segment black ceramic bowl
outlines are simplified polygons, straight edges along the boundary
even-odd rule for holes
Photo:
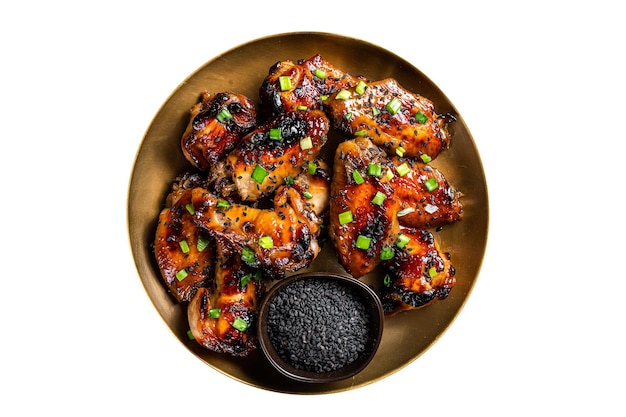
[[[313,383],[327,383],[352,377],[361,371],[370,363],[378,348],[383,333],[384,315],[380,300],[372,288],[360,281],[348,276],[321,272],[311,272],[292,276],[274,285],[261,303],[258,320],[258,335],[261,348],[270,363],[282,374],[297,381]]]

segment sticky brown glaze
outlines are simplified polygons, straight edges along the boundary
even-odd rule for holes
[[[201,170],[206,171],[219,160],[223,159],[239,142],[244,135],[256,126],[256,110],[251,100],[244,95],[227,92],[221,92],[213,95],[205,91],[201,97],[201,101],[192,107],[190,120],[181,140],[182,151],[186,159],[195,167]],[[221,111],[228,111],[223,115]]]
[[[217,258],[214,287],[208,288],[200,288],[190,302],[187,309],[187,315],[191,332],[197,342],[204,347],[215,352],[225,353],[235,356],[246,356],[257,347],[256,330],[256,319],[260,300],[265,292],[265,288],[260,271],[250,267],[242,262],[240,252],[229,246],[228,242],[217,240]],[[237,327],[245,322],[245,328]],[[216,317],[211,317],[212,310]]]
[[[394,257],[390,260],[384,261],[383,265],[387,268],[388,276],[380,291],[381,299],[386,316],[392,316],[400,312],[424,307],[447,297],[456,283],[454,268],[451,264],[449,254],[441,252],[432,234],[428,231],[406,228],[401,228],[400,233],[410,239],[401,250],[396,245]]]
[[[188,302],[199,289],[211,283],[214,266],[215,251],[209,234],[196,226],[193,216],[187,209],[187,205],[191,203],[192,190],[179,189],[170,194],[167,199],[173,204],[162,210],[159,216],[154,242],[154,252],[163,280],[172,296],[179,302]],[[197,247],[200,239],[209,244],[201,250]],[[184,270],[186,276],[177,279],[177,273]]]
[[[451,144],[447,125],[455,120],[453,116],[436,114],[433,102],[425,97],[406,90],[396,80],[389,78],[378,81],[368,82],[362,94],[357,93],[356,88],[348,89],[349,97],[345,99],[338,98],[339,92],[334,93],[325,103],[325,107],[334,127],[352,135],[358,132],[367,136],[377,145],[381,147],[390,155],[395,155],[400,147],[404,150],[403,156],[413,158],[427,155],[432,161]],[[386,107],[393,100],[398,100],[400,107],[395,114]]]
[[[310,265],[320,252],[318,238],[322,221],[307,204],[304,197],[294,188],[284,186],[279,188],[274,198],[273,208],[267,209],[254,208],[244,204],[231,204],[219,206],[220,199],[206,190],[198,188],[193,190],[192,200],[195,210],[195,220],[197,225],[211,234],[217,239],[228,242],[230,246],[239,251],[250,250],[254,256],[248,265],[262,268],[267,275],[274,279],[281,279],[289,272],[296,271]],[[270,239],[270,247],[261,244],[261,238]]]
[[[226,158],[223,168],[225,174],[230,175],[234,187],[244,202],[256,201],[275,192],[278,187],[282,185],[287,177],[294,177],[307,167],[309,162],[314,162],[326,141],[329,128],[329,120],[321,110],[299,111],[281,114],[265,123],[246,136],[242,141]],[[267,174],[260,182],[254,179],[253,174],[257,166]],[[280,140],[270,139],[270,129],[278,129],[282,132]],[[310,138],[311,148],[303,149],[301,141],[306,138]]]
[[[271,67],[260,88],[261,110],[271,116],[286,112],[294,111],[301,107],[312,109],[322,109],[323,102],[322,98],[333,93],[338,89],[354,87],[360,78],[351,75],[334,66],[320,55],[317,54],[306,60],[300,60],[296,63],[288,60],[279,61]],[[281,76],[289,77],[291,88],[285,90],[281,89],[280,80]]]

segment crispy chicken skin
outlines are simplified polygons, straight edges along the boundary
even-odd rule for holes
[[[284,183],[285,178],[298,176],[301,171],[307,167],[309,162],[314,162],[322,147],[326,143],[329,126],[329,120],[322,111],[318,110],[298,111],[281,114],[270,120],[247,135],[233,151],[226,157],[224,165],[218,165],[225,175],[229,175],[232,180],[234,188],[244,202],[252,202],[272,194]],[[274,132],[280,131],[280,139],[273,139]]]
[[[185,157],[193,166],[201,170],[206,171],[235,147],[244,135],[256,126],[257,112],[251,100],[246,96],[229,92],[221,92],[213,95],[205,91],[201,97],[201,101],[192,107],[190,120],[181,140],[182,150]]]
[[[383,262],[389,274],[389,281],[384,284],[380,291],[384,311],[387,316],[392,316],[402,311],[424,307],[431,304],[437,300],[446,298],[456,283],[454,267],[450,263],[449,254],[440,252],[438,245],[430,231],[407,228],[402,227],[400,232],[408,243],[401,249],[396,248],[396,254],[392,259]]]
[[[210,288],[200,288],[192,299],[187,308],[187,314],[191,332],[195,339],[199,344],[212,351],[230,354],[234,356],[247,356],[257,345],[255,331],[256,319],[259,301],[265,292],[265,287],[261,278],[259,270],[250,267],[242,261],[240,251],[233,249],[227,241],[217,240],[217,257],[214,286]]]
[[[354,136],[356,132],[364,133],[377,145],[391,155],[396,155],[398,151],[406,157],[413,158],[425,155],[432,160],[449,147],[450,137],[447,126],[455,120],[452,115],[437,115],[432,101],[425,97],[406,90],[394,79],[388,78],[378,81],[366,82],[361,93],[357,88],[347,89],[347,93],[335,92],[325,103],[325,109],[335,128]],[[393,106],[397,102],[397,109]]]
[[[339,89],[347,89],[356,86],[360,78],[351,75],[334,66],[317,54],[310,58],[296,63],[288,60],[279,61],[271,67],[268,74],[261,85],[260,92],[261,109],[269,115],[275,115],[286,112],[295,111],[302,106],[310,109],[321,109],[321,97],[328,95]],[[280,77],[289,77],[289,88],[281,88]]]
[[[194,219],[186,207],[191,201],[192,190],[178,190],[169,195],[172,205],[163,209],[159,216],[154,243],[155,256],[163,279],[169,291],[178,302],[187,302],[191,299],[198,289],[205,286],[211,281],[213,276],[215,251],[210,238],[206,232],[196,226]],[[198,247],[199,240],[207,243],[205,247]]]
[[[241,252],[248,251],[252,254],[248,266],[262,268],[269,277],[275,279],[282,279],[286,274],[309,266],[320,252],[318,238],[322,221],[307,204],[304,197],[293,187],[283,186],[278,189],[274,198],[273,208],[261,209],[242,204],[220,204],[220,199],[206,190],[199,188],[193,190],[192,202],[195,209],[195,221],[199,227],[206,230],[217,239],[228,242],[229,246]]]

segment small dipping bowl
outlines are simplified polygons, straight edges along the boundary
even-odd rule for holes
[[[373,358],[379,346],[383,332],[384,316],[382,305],[379,298],[372,288],[355,278],[333,273],[314,272],[293,275],[275,284],[261,302],[258,319],[258,337],[261,348],[270,363],[282,374],[294,380],[311,383],[328,383],[352,377],[364,369]]]

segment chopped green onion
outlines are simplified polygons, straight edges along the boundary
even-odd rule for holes
[[[355,89],[355,91],[358,95],[362,95],[364,93],[367,86],[367,84],[362,80],[360,80]]]
[[[319,98],[320,101],[324,101],[328,99],[328,95],[321,95]]]
[[[251,176],[257,183],[261,184],[265,178],[268,174],[266,170],[264,168],[257,164],[254,169]]]
[[[358,185],[362,184],[364,181],[363,177],[361,175],[357,170],[353,170],[352,173],[353,178]]]
[[[313,198],[313,194],[309,193],[311,192],[306,191],[301,194],[306,198],[309,199]]]
[[[400,234],[396,242],[396,246],[399,248],[404,248],[409,241],[410,241],[410,238],[408,236],[401,234]]]
[[[295,182],[293,177],[292,176],[288,176],[284,178],[285,183],[288,185],[293,185],[294,183]]]
[[[361,235],[360,234],[357,238],[356,243],[356,247],[360,249],[365,250],[369,249],[371,242],[372,239],[368,237]]]
[[[355,132],[354,133],[355,136],[365,136],[367,133],[367,129],[363,129],[359,130]]]
[[[321,79],[325,79],[326,77],[326,71],[320,68],[316,68],[313,70],[313,74],[317,77]]]
[[[185,205],[187,211],[192,215],[196,214],[195,213],[195,210],[192,204],[190,203],[189,203]]]
[[[424,184],[429,192],[431,192],[438,188],[438,184],[436,179],[433,177],[430,178],[424,182]]]
[[[387,102],[386,108],[389,112],[391,115],[395,115],[400,109],[402,105],[401,101],[396,97],[394,97],[388,104]]]
[[[382,175],[382,169],[381,165],[377,164],[368,164],[368,166],[367,171],[368,175],[379,177]]]
[[[269,132],[269,138],[272,140],[281,140],[282,138],[282,133],[281,128],[271,128]]]
[[[336,96],[336,99],[341,100],[345,100],[351,97],[351,92],[345,89],[343,89],[339,91]]]
[[[244,320],[238,317],[233,321],[231,325],[236,329],[243,332],[244,331],[248,328],[248,323]]]
[[[427,122],[428,121],[428,117],[423,113],[420,111],[418,111],[415,115],[415,119],[421,124],[423,124]]]
[[[209,317],[212,318],[219,318],[221,312],[219,308],[211,308],[209,311]]]
[[[297,108],[297,110],[301,111],[305,111],[309,108],[307,106],[303,105],[299,105]]]
[[[439,209],[436,205],[430,204],[426,204],[424,205],[424,209],[428,214],[432,214],[439,210]]]
[[[408,207],[397,212],[397,217],[401,217],[409,214],[415,211],[415,208],[411,207]]]
[[[315,163],[310,161],[309,160],[307,168],[307,172],[311,175],[313,175],[316,173],[317,169],[317,167]]]
[[[405,148],[401,147],[396,148],[396,153],[399,157],[403,157],[406,151]]]
[[[267,235],[262,237],[258,240],[259,247],[260,246],[266,249],[269,249],[273,247],[273,240],[271,236]]]
[[[350,120],[352,116],[352,112],[349,112],[345,114],[344,117],[348,122]]]
[[[407,163],[406,162],[396,167],[396,169],[398,173],[401,177],[404,176],[410,172],[410,169]]]
[[[377,107],[373,107],[372,110],[373,117],[374,116],[376,116],[380,114],[381,113],[379,109]]]
[[[255,251],[248,247],[245,247],[242,249],[241,260],[248,264],[253,264],[256,260]]]
[[[183,253],[188,253],[190,250],[189,246],[186,240],[181,240],[180,242],[179,240],[179,245]]]
[[[304,150],[311,149],[313,146],[312,140],[310,136],[307,136],[300,141],[300,146],[302,150]]]
[[[434,278],[438,273],[435,267],[434,266],[428,269],[428,275],[432,278]]]
[[[338,215],[338,218],[341,225],[347,224],[352,222],[353,220],[353,215],[351,211],[349,210],[344,212],[343,212]]]
[[[381,260],[388,260],[392,259],[394,255],[394,251],[393,249],[389,247],[386,247],[381,250],[380,257]]]
[[[208,246],[209,242],[207,239],[202,236],[199,236],[198,239],[196,247],[197,247],[198,252],[202,252]]]
[[[391,278],[389,274],[385,274],[384,279],[383,277],[383,282],[384,286],[388,287],[391,283]]]
[[[394,175],[391,169],[389,167],[386,174],[388,180],[390,181],[391,180],[394,178]]]
[[[233,117],[232,115],[226,107],[225,107],[220,110],[216,117],[221,123],[223,123],[227,120],[232,118]]]
[[[259,282],[261,280],[262,274],[261,275],[261,270],[257,270],[254,275],[253,277],[255,281]]]
[[[228,208],[229,206],[229,205],[228,201],[221,199],[220,198],[217,202],[216,206],[219,208]]]
[[[196,338],[193,335],[192,331],[190,330],[187,331],[187,336],[189,340],[193,340]]]
[[[188,276],[188,271],[187,273],[186,269],[183,269],[179,271],[175,275],[179,282],[183,280]]]
[[[279,82],[281,91],[287,91],[292,89],[292,85],[291,80],[289,76],[279,76]]]
[[[428,163],[432,161],[432,159],[429,155],[425,154],[421,154],[420,157],[424,163]]]
[[[251,273],[247,273],[249,274],[246,274],[240,278],[240,286],[241,288],[245,288],[246,286],[252,278],[252,274]]]
[[[385,194],[379,191],[377,191],[377,192],[373,198],[372,201],[372,203],[381,206],[384,201],[386,197]]]

